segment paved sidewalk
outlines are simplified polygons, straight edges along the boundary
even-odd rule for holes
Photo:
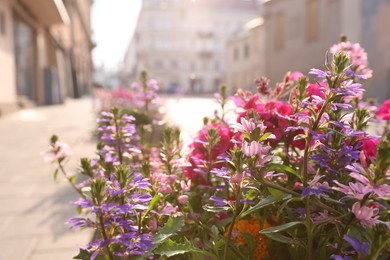
[[[90,139],[91,133],[95,125],[95,116],[92,105],[92,99],[86,98],[78,100],[69,100],[63,105],[26,109],[0,118],[0,260],[53,260],[72,259],[78,252],[78,245],[82,245],[88,242],[91,236],[90,231],[70,231],[63,223],[71,217],[77,216],[76,207],[71,203],[79,197],[64,179],[59,177],[55,183],[52,173],[55,166],[44,162],[42,152],[47,149],[50,136],[55,133],[64,141],[70,144],[73,153],[67,166],[68,171],[75,171],[80,157],[91,157],[94,153],[95,144]]]

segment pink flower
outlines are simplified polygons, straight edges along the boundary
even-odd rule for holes
[[[181,216],[182,214],[179,210],[178,206],[173,207],[169,202],[167,202],[165,207],[160,211],[160,215],[172,216],[176,217],[177,216]]]
[[[244,174],[240,173],[238,173],[234,175],[230,178],[230,183],[236,184],[240,184],[244,178]]]
[[[187,184],[183,179],[180,184],[181,184],[181,188],[183,192],[187,192],[190,191],[191,185],[191,180],[189,180],[188,179]]]
[[[298,81],[299,78],[305,75],[302,75],[304,74],[298,71],[293,71],[295,72],[290,73],[290,75],[288,75],[288,80],[297,81]]]
[[[178,202],[183,205],[187,203],[189,198],[188,195],[180,195],[178,198]]]
[[[245,155],[249,157],[259,154],[260,150],[260,143],[253,141],[249,144],[248,142],[244,141],[242,145],[242,150]]]
[[[367,78],[371,78],[372,76],[372,70],[368,68],[368,61],[367,54],[364,49],[365,48],[362,48],[358,42],[354,44],[348,41],[346,42],[341,42],[332,46],[329,51],[333,54],[336,54],[341,51],[343,51],[350,56],[350,61],[352,65],[352,70],[353,70],[359,75],[365,76]]]
[[[382,106],[383,107],[380,107],[376,114],[379,119],[384,120],[390,120],[390,99],[386,100]]]
[[[361,202],[355,202],[352,207],[352,211],[356,218],[360,221],[362,225],[369,227],[372,227],[377,224],[382,223],[380,222],[382,221],[378,220],[379,216],[377,216],[380,210],[376,207],[362,206],[361,208],[360,203]]]
[[[234,123],[231,127],[237,131],[243,133],[249,134],[256,128],[256,124],[254,122],[253,118],[247,120],[243,117],[240,119],[241,123]]]
[[[71,155],[71,151],[69,145],[65,143],[58,141],[50,148],[50,150],[46,153],[45,160],[47,162],[55,162],[59,160],[62,160]]]
[[[157,220],[154,218],[152,218],[149,223],[147,227],[148,227],[148,230],[153,231],[157,231],[158,229]]]

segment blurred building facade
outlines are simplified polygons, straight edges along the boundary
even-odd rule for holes
[[[352,42],[359,42],[368,54],[369,67],[374,71],[373,78],[367,82],[367,96],[377,98],[380,102],[390,97],[390,0],[293,0],[265,0],[263,5],[266,54],[265,59],[265,75],[271,79],[271,83],[280,82],[287,71],[301,70],[305,75],[312,68],[323,68],[325,59],[324,55],[328,48],[339,41],[341,35],[346,35],[348,40]]]
[[[252,19],[248,22],[239,30],[233,34],[227,42],[226,47],[225,59],[226,63],[226,82],[230,93],[235,93],[237,89],[241,88],[244,89],[250,89],[254,90],[255,80],[264,74],[265,70],[265,42],[264,29],[263,25],[264,21],[262,17]]]
[[[225,45],[230,35],[248,21],[259,16],[259,9],[255,0],[242,1],[230,0],[143,0],[143,4],[134,36],[125,57],[122,76],[132,81],[137,79],[140,72],[146,70],[152,73],[151,77],[156,78],[165,92],[175,92],[179,90],[194,94],[215,92],[222,82],[226,82],[225,53]]]
[[[62,103],[66,97],[78,97],[88,92],[92,70],[91,48],[93,47],[91,39],[90,11],[92,0],[0,0],[0,59],[2,70],[2,77],[0,77],[0,111],[4,113],[25,105],[45,105]]]

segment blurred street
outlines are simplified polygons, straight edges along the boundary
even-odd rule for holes
[[[182,133],[181,135],[185,143],[188,143],[197,133],[201,129],[203,125],[203,118],[206,116],[213,116],[214,111],[220,108],[220,105],[213,98],[199,97],[166,97],[162,100],[164,104],[163,109],[165,110],[166,118],[169,124],[170,125],[178,127],[181,129]]]
[[[90,139],[95,123],[91,99],[83,99],[73,100],[69,99],[64,105],[41,107],[21,110],[15,113],[0,118],[0,256],[0,260],[34,260],[71,259],[78,254],[78,245],[82,245],[90,240],[91,231],[70,231],[64,224],[69,218],[77,216],[76,208],[71,202],[79,197],[59,173],[58,181],[53,180],[54,165],[45,162],[43,153],[48,147],[50,135],[56,134],[65,142],[69,143],[72,149],[71,159],[67,165],[67,169],[74,172],[81,156],[93,156],[95,145]]]

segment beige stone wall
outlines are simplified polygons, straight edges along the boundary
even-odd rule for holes
[[[341,8],[342,1],[336,0],[313,0],[315,4],[314,12],[310,15],[310,0],[273,0],[266,3],[264,7],[266,46],[266,75],[270,78],[272,83],[280,82],[287,71],[301,71],[306,74],[311,67],[322,68],[324,63],[324,54],[331,45],[338,42],[341,33],[342,23],[340,16],[343,11]]]
[[[264,54],[265,56],[264,41],[265,40],[264,33],[264,28],[262,23],[250,29],[244,27],[242,31],[232,36],[227,44],[225,57],[226,61],[226,69],[227,85],[230,93],[234,93],[238,89],[255,89],[255,79],[259,78],[265,74],[265,61]]]
[[[15,84],[16,86],[15,71],[14,48],[12,20],[12,11],[11,7],[8,2],[4,0],[0,0],[0,12],[3,17],[4,25],[4,29],[3,34],[0,34],[0,61],[1,66],[0,87],[0,111],[5,112],[9,110],[16,106],[16,91]]]
[[[134,75],[138,75],[144,68],[150,72],[150,76],[159,80],[162,88],[166,90],[175,85],[181,88],[181,90],[190,93],[208,93],[216,91],[220,83],[226,82],[225,63],[225,43],[232,33],[249,20],[258,16],[257,9],[242,9],[222,8],[218,9],[192,3],[182,5],[178,3],[161,5],[150,5],[146,3],[141,11],[134,40],[135,40],[137,65]]]
[[[378,8],[377,13],[378,11],[375,21],[375,51],[374,56],[371,60],[373,61],[370,67],[373,69],[373,76],[372,81],[371,88],[368,89],[368,96],[376,97],[379,102],[384,102],[386,98],[390,98],[390,3],[385,3]]]

